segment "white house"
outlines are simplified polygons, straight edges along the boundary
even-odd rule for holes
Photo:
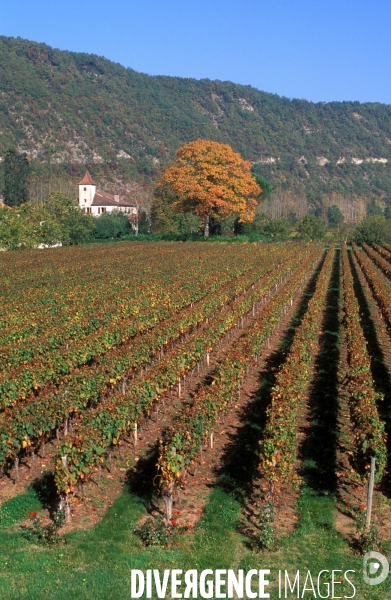
[[[130,215],[137,215],[137,208],[132,204],[124,200],[118,195],[112,195],[100,190],[97,190],[96,185],[92,179],[88,171],[87,170],[83,178],[79,183],[79,206],[83,209],[84,213],[89,213],[95,215],[117,211],[120,211]]]

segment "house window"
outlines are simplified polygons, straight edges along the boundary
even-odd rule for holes
[[[84,187],[84,191],[87,191],[87,189],[88,188]]]
[[[106,207],[102,207],[101,211],[102,209],[102,213],[106,213]]]
[[[101,212],[101,208],[99,206],[98,208],[98,214],[102,213]]]

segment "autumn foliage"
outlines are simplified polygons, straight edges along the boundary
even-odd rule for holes
[[[198,139],[183,146],[177,153],[175,163],[166,169],[158,186],[163,187],[168,185],[172,190],[175,198],[173,205],[176,209],[182,212],[194,213],[203,220],[205,236],[209,234],[209,217],[219,220],[237,212],[240,222],[253,221],[257,204],[256,199],[262,191],[250,171],[251,166],[249,161],[243,160],[239,154],[233,151],[229,145],[207,140]]]

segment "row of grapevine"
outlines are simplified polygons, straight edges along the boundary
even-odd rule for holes
[[[349,407],[354,439],[354,457],[357,470],[364,479],[369,475],[370,461],[371,456],[376,457],[376,474],[377,480],[381,480],[387,461],[386,436],[384,432],[384,424],[380,421],[376,404],[384,397],[376,391],[371,372],[371,362],[360,320],[360,307],[354,292],[353,281],[346,246],[342,246],[342,264],[344,307],[344,322],[346,339],[348,368],[346,376],[346,383],[349,395]]]
[[[104,355],[98,364],[74,370],[59,386],[50,386],[43,389],[37,397],[33,396],[27,401],[0,415],[0,438],[2,445],[0,452],[0,465],[9,457],[15,457],[22,446],[31,451],[49,434],[71,416],[84,410],[87,406],[97,402],[114,388],[120,380],[125,387],[128,379],[135,374],[135,370],[150,363],[153,358],[171,344],[226,306],[241,294],[245,294],[250,286],[263,285],[261,279],[269,270],[273,271],[279,267],[282,273],[293,265],[297,255],[297,248],[288,249],[286,253],[287,258],[280,267],[281,256],[278,252],[268,265],[264,263],[218,289],[215,293],[188,307],[153,328],[134,337],[129,343],[116,347]]]
[[[391,263],[380,256],[381,255],[367,244],[363,242],[362,246],[365,251],[368,255],[384,274],[388,279],[391,279]]]
[[[116,314],[111,313],[109,322],[103,327],[86,336],[82,334],[80,338],[75,337],[67,348],[50,349],[37,347],[43,352],[29,362],[25,361],[14,367],[10,363],[7,371],[0,374],[0,406],[5,407],[25,398],[30,390],[38,390],[51,381],[58,383],[75,368],[88,362],[105,353],[113,347],[124,343],[141,331],[145,331],[164,319],[168,318],[188,303],[194,302],[217,289],[223,284],[238,276],[243,269],[239,265],[227,274],[220,265],[220,273],[216,271],[215,266],[197,277],[186,285],[179,281],[165,289],[162,283],[134,302],[120,303],[116,307]],[[260,260],[261,265],[265,264],[265,260]],[[288,251],[294,253],[294,247]],[[279,252],[275,256],[282,256]]]
[[[299,412],[304,405],[313,374],[316,354],[318,349],[320,332],[325,309],[331,275],[334,263],[335,251],[333,245],[329,250],[317,281],[315,290],[302,321],[295,333],[287,358],[277,374],[275,384],[272,389],[270,401],[267,411],[267,421],[263,438],[260,447],[260,462],[262,474],[270,484],[270,490],[272,494],[275,485],[285,481],[299,479],[297,474],[298,436],[297,424]]]
[[[30,269],[37,279],[36,288],[23,271],[19,280],[14,273],[11,290],[7,292],[2,285],[1,298],[3,309],[0,319],[0,331],[15,326],[28,328],[30,320],[39,320],[44,328],[47,321],[55,322],[65,309],[72,314],[78,312],[83,316],[83,311],[88,311],[91,304],[111,298],[115,305],[115,297],[127,291],[139,294],[139,288],[147,289],[148,285],[154,286],[156,282],[163,281],[167,285],[179,279],[178,273],[182,274],[183,281],[189,280],[193,272],[201,272],[216,263],[222,264],[222,269],[228,271],[227,258],[245,268],[253,256],[252,248],[243,247],[233,257],[225,250],[216,251],[216,248],[198,249],[196,254],[189,248],[185,248],[179,253],[169,246],[145,252],[145,248],[136,244],[130,247],[125,244],[125,251],[112,252],[104,256],[105,269],[103,274],[98,254],[93,262],[96,250],[93,246],[89,253],[85,250],[79,264],[64,264],[61,260],[63,255],[59,254],[58,259],[52,267],[51,276],[45,276],[30,264]],[[129,250],[138,248],[137,254]],[[4,279],[4,274],[2,268],[2,284]]]
[[[56,260],[46,269],[38,259],[38,270],[34,264],[28,264],[28,274],[19,264],[16,271],[20,276],[13,274],[7,290],[4,264],[2,267],[2,283],[1,298],[5,308],[0,318],[0,330],[14,322],[27,324],[29,316],[43,311],[49,314],[54,310],[63,306],[83,309],[84,305],[80,306],[80,299],[85,298],[86,304],[94,302],[96,295],[105,298],[128,288],[130,281],[137,287],[147,280],[154,284],[155,279],[168,278],[183,270],[186,265],[191,265],[198,269],[205,261],[195,259],[188,250],[181,253],[181,259],[166,248],[163,252],[146,252],[141,249],[137,254],[123,251],[107,253],[103,258],[96,248],[92,246],[89,251],[85,250],[71,262],[73,250],[69,249],[66,254],[56,254]],[[102,264],[98,261],[104,258],[105,271],[102,277]],[[211,252],[211,260],[218,259],[218,255]],[[66,281],[66,287],[62,284]]]
[[[388,244],[384,242],[383,241],[382,246],[383,248],[390,253],[391,253],[391,245]]]
[[[92,299],[79,294],[77,307],[72,302],[69,307],[66,299],[56,303],[56,309],[60,314],[55,323],[45,317],[45,313],[36,314],[31,321],[35,326],[32,333],[30,324],[26,327],[14,326],[2,331],[0,335],[1,350],[0,355],[0,367],[15,367],[22,362],[31,360],[38,354],[45,354],[90,334],[97,332],[98,338],[107,325],[141,313],[153,305],[167,304],[186,283],[186,287],[202,288],[208,294],[208,274],[211,281],[218,277],[224,281],[239,275],[244,269],[242,257],[232,259],[232,271],[227,272],[222,257],[211,264],[207,270],[204,265],[192,269],[192,277],[188,282],[190,262],[182,264],[173,275],[148,278],[148,282],[135,275],[134,284],[130,290],[127,280],[121,286],[117,285],[116,290],[107,296],[99,294],[94,285]]]
[[[391,262],[391,251],[386,249],[386,248],[375,243],[372,244],[372,245],[375,250],[384,258],[388,261]]]
[[[32,300],[51,296],[52,292],[56,293],[60,282],[65,279],[80,292],[88,289],[89,285],[102,279],[102,285],[114,286],[124,278],[135,275],[137,278],[139,272],[144,272],[144,278],[148,273],[151,279],[164,273],[175,272],[180,264],[178,249],[175,244],[164,242],[131,243],[125,242],[115,247],[111,246],[92,245],[69,248],[65,251],[32,252],[16,255],[7,255],[7,260],[0,261],[4,284],[2,293],[11,305],[17,293],[31,287]],[[196,267],[217,259],[223,255],[232,256],[228,248],[212,244],[204,245],[198,244],[196,249],[190,245],[182,247],[180,253],[184,263],[191,261]],[[251,247],[243,245],[238,251],[242,256],[251,255]],[[134,264],[137,270],[129,275],[129,268]],[[101,268],[104,263],[104,274]]]
[[[382,275],[381,275],[367,255],[359,250],[356,244],[353,243],[352,246],[354,254],[365,276],[382,313],[388,330],[391,334],[391,288]]]
[[[12,364],[16,364],[17,358],[12,353],[21,349],[26,349],[31,357],[34,355],[34,348],[40,348],[45,342],[46,336],[50,337],[50,350],[62,345],[76,335],[86,334],[106,325],[116,313],[118,305],[134,304],[145,295],[161,288],[163,282],[165,287],[172,286],[183,280],[186,275],[186,267],[182,266],[175,274],[165,275],[147,282],[140,276],[135,276],[134,285],[130,288],[128,279],[123,279],[121,283],[116,285],[115,291],[108,287],[99,290],[99,285],[92,284],[90,288],[83,293],[75,292],[73,297],[68,296],[57,298],[53,304],[43,304],[33,313],[29,313],[29,320],[25,323],[12,322],[0,332],[2,349],[0,357],[3,363],[8,361],[11,354]],[[195,273],[202,273],[201,269],[195,269]]]
[[[292,261],[264,278],[259,285],[249,290],[245,296],[236,300],[228,307],[191,334],[182,345],[171,350],[149,370],[148,374],[135,377],[123,395],[117,393],[93,409],[85,411],[78,422],[73,435],[63,440],[57,450],[56,470],[55,477],[58,490],[67,494],[75,489],[76,484],[89,475],[103,459],[105,453],[131,430],[142,416],[148,413],[165,392],[171,388],[204,358],[230,329],[258,303],[263,301],[270,294],[270,289],[279,285],[282,277],[287,275],[297,260],[297,256]]]
[[[158,468],[160,487],[164,496],[171,497],[176,486],[181,487],[204,442],[205,438],[213,433],[221,414],[228,412],[230,404],[240,389],[242,382],[249,367],[257,361],[259,353],[279,323],[282,314],[302,285],[314,262],[318,261],[323,250],[319,248],[316,254],[309,257],[300,265],[293,275],[263,309],[253,325],[243,333],[234,347],[229,349],[223,357],[212,374],[210,383],[202,386],[188,403],[184,405],[181,413],[170,428],[165,433],[161,441]]]

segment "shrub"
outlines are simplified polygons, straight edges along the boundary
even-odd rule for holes
[[[23,532],[23,536],[27,539],[45,546],[50,547],[57,546],[61,541],[59,535],[59,531],[65,522],[64,510],[58,510],[55,514],[53,520],[48,525],[43,526],[41,521],[38,517],[36,512],[31,512],[30,516],[32,520],[32,524],[30,527],[26,526],[22,526]]]
[[[113,213],[107,213],[95,218],[95,229],[93,233],[93,237],[99,239],[119,238],[132,233],[131,226],[128,217],[122,213],[117,212]]]
[[[353,240],[359,243],[365,242],[370,244],[374,242],[379,243],[385,242],[387,243],[391,243],[391,220],[386,218],[385,216],[375,215],[364,218],[356,228],[353,233]]]
[[[135,534],[139,536],[145,546],[155,546],[166,547],[169,545],[171,532],[171,527],[166,524],[163,519],[156,519],[149,518],[146,522],[134,531]]]

